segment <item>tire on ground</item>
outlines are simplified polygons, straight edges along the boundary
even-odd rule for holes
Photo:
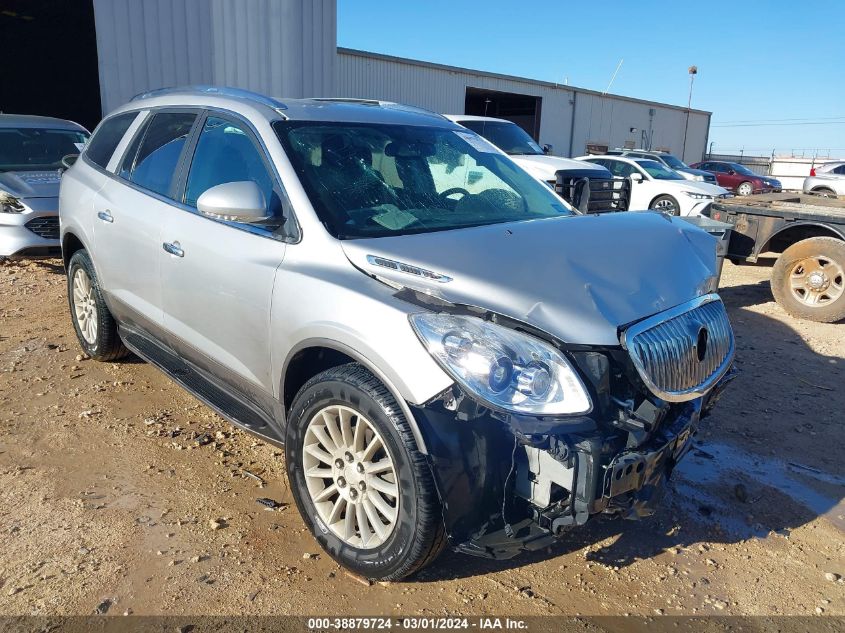
[[[445,544],[441,505],[427,461],[417,448],[411,428],[392,395],[374,375],[358,363],[351,363],[324,371],[310,379],[296,395],[289,411],[285,445],[287,472],[294,498],[301,515],[319,544],[341,565],[367,578],[381,580],[397,580],[412,574],[432,562],[442,550]],[[392,532],[382,544],[370,549],[355,547],[335,535],[320,518],[307,486],[303,463],[303,450],[307,427],[312,418],[325,407],[337,404],[352,408],[368,420],[381,436],[395,465],[399,488],[398,519]]]
[[[68,273],[67,277],[69,306],[71,314],[71,318],[78,340],[86,355],[98,361],[114,361],[128,354],[128,351],[123,344],[118,333],[117,324],[110,312],[103,298],[96,273],[87,251],[78,249],[73,255],[68,264]],[[89,343],[82,334],[75,310],[74,289],[74,283],[75,273],[80,269],[84,270],[90,280],[93,292],[94,308],[97,318],[96,336],[93,342]]]
[[[796,264],[803,259],[815,256],[819,256],[837,263],[841,270],[845,270],[845,241],[830,237],[815,237],[798,242],[784,251],[775,263],[771,278],[771,288],[776,301],[783,307],[786,312],[795,317],[820,322],[830,323],[845,319],[845,292],[832,302],[816,306],[808,306],[795,297],[791,289],[790,276]],[[840,278],[839,283],[844,282]]]

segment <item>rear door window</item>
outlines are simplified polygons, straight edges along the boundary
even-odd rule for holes
[[[130,181],[143,188],[161,195],[169,195],[174,176],[184,147],[196,118],[196,113],[174,112],[162,112],[154,115],[143,134],[129,174]]]
[[[127,112],[113,117],[104,121],[98,128],[85,149],[86,158],[100,167],[105,168],[119,143],[137,116],[139,112]]]

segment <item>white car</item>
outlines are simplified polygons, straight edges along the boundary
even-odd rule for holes
[[[695,182],[686,180],[676,172],[653,160],[604,155],[606,156],[579,156],[576,160],[605,167],[615,176],[632,179],[629,210],[657,209],[671,215],[682,216],[700,216],[715,199],[730,196],[728,190],[719,186],[701,182]]]
[[[829,196],[845,196],[845,162],[841,161],[829,162],[812,168],[810,176],[805,179],[803,185],[803,191],[806,193],[814,193]]]
[[[483,137],[506,154],[516,163],[534,177],[554,187],[556,180],[556,173],[561,170],[583,172],[585,167],[583,162],[546,154],[543,148],[520,127],[511,121],[490,117],[467,115],[447,115],[445,117],[469,129]],[[596,169],[596,177],[608,177],[606,172],[597,166],[589,165],[590,169]]]

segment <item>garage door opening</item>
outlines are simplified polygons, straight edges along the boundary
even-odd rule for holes
[[[505,119],[514,122],[525,130],[535,141],[539,141],[541,104],[543,98],[530,95],[493,91],[467,87],[465,99],[465,114],[477,116],[487,116]]]
[[[16,114],[30,114],[70,119],[92,129],[101,118],[100,93],[93,2],[42,0],[0,0],[0,31],[3,35],[3,62],[0,66],[0,112]]]

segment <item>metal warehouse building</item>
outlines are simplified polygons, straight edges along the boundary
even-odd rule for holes
[[[552,145],[555,155],[573,156],[614,147],[648,147],[668,150],[690,162],[702,159],[707,143],[711,113],[540,81],[430,63],[337,47],[336,0],[79,0],[71,3],[48,0],[0,0],[0,27],[4,36],[4,63],[0,69],[0,111],[52,115],[76,120],[92,128],[101,116],[141,92],[167,86],[194,84],[230,85],[280,97],[337,96],[387,100],[411,104],[446,113],[484,114],[509,119],[519,124],[539,142]]]

